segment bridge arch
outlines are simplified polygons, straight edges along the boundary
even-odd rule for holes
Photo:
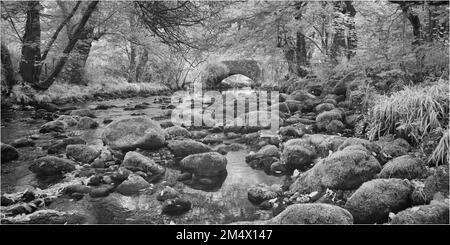
[[[228,88],[225,84],[221,84],[223,80],[233,75],[243,75],[249,78],[255,82],[251,87],[256,87],[262,85],[263,75],[263,70],[261,66],[258,61],[252,60],[225,60],[227,61],[222,61],[211,63],[207,65],[203,72],[202,79],[202,83],[203,89],[212,90],[220,89],[224,89]]]

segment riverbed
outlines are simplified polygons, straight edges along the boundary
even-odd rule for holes
[[[159,190],[170,181],[192,203],[192,208],[187,213],[176,216],[161,215],[161,203],[156,200],[155,193],[146,193],[131,197],[113,193],[104,198],[93,198],[86,196],[80,200],[74,200],[66,198],[59,198],[52,203],[50,208],[63,211],[75,211],[83,213],[88,217],[88,223],[187,223],[212,224],[229,223],[239,221],[264,220],[272,217],[271,211],[262,211],[248,201],[247,192],[252,185],[261,184],[282,184],[282,178],[268,175],[264,171],[251,168],[245,161],[245,156],[251,151],[245,144],[240,150],[230,151],[226,154],[227,162],[227,175],[219,189],[209,190],[195,189],[176,181],[176,176],[181,172],[175,168],[168,168],[164,179],[155,184],[155,190]],[[34,159],[47,155],[46,147],[60,138],[71,136],[78,136],[84,139],[89,145],[103,145],[101,134],[106,125],[105,121],[116,120],[129,117],[145,115],[161,123],[169,121],[167,105],[171,102],[169,97],[151,96],[122,99],[118,99],[62,105],[65,107],[75,107],[79,109],[88,109],[100,104],[113,107],[103,110],[93,110],[100,127],[89,130],[77,130],[72,127],[66,132],[59,134],[39,134],[39,128],[47,121],[43,119],[32,119],[34,111],[18,110],[2,111],[1,142],[8,143],[22,137],[35,137],[35,146],[18,148],[20,156],[18,160],[2,164],[1,175],[2,194],[38,188],[43,190],[68,179],[38,179],[28,168]],[[147,105],[142,109],[128,109],[141,104]],[[236,143],[232,140],[227,140],[226,144]]]

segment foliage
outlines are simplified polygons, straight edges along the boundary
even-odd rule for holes
[[[430,133],[433,129],[440,128],[444,128],[448,125],[449,109],[449,85],[448,81],[441,81],[430,86],[407,86],[404,90],[394,93],[390,96],[384,95],[380,95],[376,100],[373,107],[369,111],[369,120],[370,125],[369,138],[374,139],[381,136],[389,134],[393,134],[410,139],[413,143],[420,143],[426,135]]]
[[[125,95],[129,93],[136,95],[139,94],[155,94],[167,90],[167,87],[160,84],[150,83],[128,83],[126,79],[118,77],[114,78],[106,76],[102,71],[97,71],[86,74],[91,82],[87,86],[83,86],[57,82],[47,90],[34,94],[34,100],[39,102],[64,101],[79,101],[97,94],[121,95]]]
[[[127,79],[131,82],[142,82],[161,83],[173,89],[182,89],[199,78],[205,64],[225,60],[253,59],[259,61],[264,69],[263,80],[270,87],[288,87],[286,83],[301,83],[310,79],[300,79],[292,73],[292,63],[299,58],[289,56],[291,50],[298,48],[299,38],[304,38],[307,58],[307,63],[300,66],[323,84],[352,74],[352,78],[373,80],[362,85],[376,87],[381,84],[387,93],[392,92],[391,85],[411,84],[448,77],[448,5],[412,4],[409,8],[412,13],[418,16],[422,29],[422,38],[419,43],[414,43],[414,33],[410,22],[397,3],[382,1],[351,1],[357,15],[353,16],[341,10],[337,3],[326,1],[172,1],[115,2],[101,1],[86,26],[94,29],[92,45],[86,64],[77,69],[90,73],[100,71],[111,80]],[[24,33],[26,18],[26,2],[2,2],[1,22],[2,26],[2,41],[10,50],[13,66],[17,72],[21,57],[22,37]],[[57,1],[41,1],[41,46],[45,48],[64,19],[64,11]],[[52,46],[44,63],[41,79],[45,79],[53,69],[69,39],[69,28],[64,28]],[[332,57],[336,43],[342,33],[351,40],[357,40],[356,45],[348,47],[354,56]],[[73,17],[73,23],[66,25],[73,27],[80,19],[87,3],[83,2]],[[56,84],[67,82],[67,77],[59,76]],[[70,12],[76,2],[64,2]],[[373,90],[364,86],[364,91]],[[88,81],[95,84],[99,81]]]
[[[450,161],[449,147],[450,143],[450,130],[446,129],[443,135],[434,151],[433,151],[429,160],[430,163],[435,163],[436,166],[440,164],[448,164]]]

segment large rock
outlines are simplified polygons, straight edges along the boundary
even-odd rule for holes
[[[70,138],[66,138],[53,144],[48,147],[47,152],[49,154],[59,154],[64,152],[67,146],[67,145],[80,144],[86,144],[86,142],[84,139],[77,137],[68,137]]]
[[[410,179],[415,179],[425,177],[426,171],[425,165],[422,160],[409,155],[405,155],[393,159],[386,164],[381,171],[379,175],[380,178],[389,178]]]
[[[63,132],[66,130],[67,126],[67,124],[63,121],[55,120],[57,121],[54,121],[48,122],[41,126],[40,130],[39,131],[40,133],[59,132]]]
[[[75,160],[76,161],[83,163],[89,163],[93,162],[96,158],[100,156],[101,152],[102,151],[93,146],[86,145],[82,144],[75,144],[73,145],[68,145],[66,148],[66,153],[67,157]]]
[[[380,146],[373,142],[371,142],[367,140],[359,138],[348,138],[339,146],[338,150],[341,150],[347,147],[347,146],[356,145],[361,145],[371,152],[377,154],[380,152],[381,148]]]
[[[90,129],[94,129],[98,127],[98,123],[96,121],[89,117],[82,117],[76,125],[78,129],[85,130]]]
[[[326,111],[325,111],[319,114],[316,118],[316,124],[318,128],[323,130],[327,128],[327,127],[332,121],[336,120],[342,122],[343,118],[344,118],[344,114],[341,110],[337,109],[332,109],[334,110]]]
[[[330,111],[336,108],[335,107],[333,104],[329,103],[324,103],[317,105],[315,108],[315,112],[319,114],[326,111]]]
[[[375,179],[365,183],[359,188],[356,191],[346,202],[345,207],[353,216],[355,223],[365,223],[369,224],[385,222],[388,220],[388,216],[390,212],[396,213],[407,208],[411,205],[411,200],[410,195],[412,191],[412,186],[407,180],[395,179]]]
[[[211,145],[215,144],[219,144],[223,142],[223,136],[218,134],[209,134],[201,140],[202,142],[202,143]]]
[[[300,193],[301,194],[308,194],[315,191],[321,192],[325,190],[321,180],[321,176],[320,173],[317,168],[311,168],[305,172],[301,173],[290,186],[289,190]]]
[[[180,163],[181,167],[186,170],[200,176],[215,176],[224,174],[226,171],[227,159],[222,155],[216,152],[209,152],[205,153],[202,153],[190,155],[182,159]]]
[[[344,137],[333,135],[324,135],[316,134],[314,135],[310,135],[304,138],[308,139],[309,142],[314,145],[317,153],[320,157],[325,157],[329,155],[330,153],[338,151],[339,146],[347,139]]]
[[[40,158],[36,160],[30,165],[29,169],[34,173],[38,175],[47,176],[54,175],[58,175],[75,170],[76,163],[68,159],[60,158],[52,156],[46,156]]]
[[[146,149],[157,149],[163,147],[165,143],[165,138],[164,133],[159,124],[149,118],[144,116],[145,117],[136,117],[123,119],[110,123],[105,129],[102,135],[103,142],[113,149],[118,149],[126,151],[133,150],[137,148]]]
[[[121,166],[134,172],[141,171],[150,174],[154,176],[159,176],[165,173],[165,168],[157,164],[151,159],[137,152],[128,152],[125,156]]]
[[[138,194],[140,190],[142,190],[151,186],[145,179],[138,175],[134,174],[130,174],[126,180],[122,182],[118,187],[117,185],[116,192],[117,192],[123,195],[129,196],[130,195]]]
[[[308,112],[313,111],[316,106],[320,103],[320,100],[315,96],[305,91],[301,90],[297,90],[293,92],[287,97],[287,101],[290,100],[301,102],[300,107],[299,109],[303,112]],[[293,111],[297,111],[295,110],[290,110]]]
[[[335,152],[328,157],[317,163],[314,167],[320,175],[322,185],[330,189],[348,190],[358,188],[363,183],[373,178],[381,170],[381,166],[377,160],[367,151],[363,149],[351,149],[345,148],[344,150]]]
[[[427,204],[434,198],[434,196],[438,194],[444,196],[444,197],[449,195],[449,171],[448,166],[442,166],[437,169],[435,173],[426,178],[423,188],[418,189],[418,196],[422,198],[422,203]]]
[[[279,135],[286,137],[290,137],[299,138],[303,136],[304,135],[304,131],[303,133],[302,129],[294,127],[295,126],[287,126],[285,127],[281,127],[279,130]]]
[[[325,127],[326,131],[327,132],[331,134],[337,134],[342,132],[345,128],[345,126],[341,121],[337,120],[333,120]]]
[[[262,147],[257,153],[251,153],[245,157],[245,160],[251,167],[259,169],[270,169],[270,166],[275,162],[279,160],[280,154],[277,147],[273,145],[269,145]]]
[[[1,143],[1,162],[4,163],[14,160],[16,160],[19,158],[19,154],[17,150],[17,149],[12,146],[7,144]]]
[[[282,212],[267,222],[269,224],[353,224],[353,219],[351,214],[346,210],[340,207],[328,204],[318,203],[312,203],[310,204],[294,204],[289,206]]]
[[[277,197],[281,192],[281,186],[273,185],[275,186],[268,186],[264,184],[258,184],[260,185],[252,186],[248,191],[248,197],[249,201],[256,205],[258,205],[267,200],[273,199]]]
[[[383,164],[394,158],[405,155],[407,155],[411,147],[408,142],[403,139],[400,138],[393,141],[382,144],[378,144],[382,147],[380,151],[379,158],[382,164]]]
[[[208,146],[200,142],[193,140],[187,139],[185,140],[173,140],[168,142],[168,147],[171,151],[176,157],[185,157],[189,155],[194,154],[208,152],[212,151],[212,149]]]
[[[393,224],[449,224],[449,208],[448,204],[442,203],[437,202],[429,205],[416,206],[411,208],[409,208],[396,214],[390,223]]]
[[[77,119],[74,118],[74,117],[67,115],[62,115],[55,120],[60,121],[66,122],[65,123],[69,126],[75,126],[77,123]]]
[[[169,127],[164,130],[166,138],[166,139],[185,138],[189,138],[191,137],[191,133],[186,129],[182,127],[178,126],[171,126],[173,127]]]
[[[281,157],[282,162],[285,164],[288,170],[292,170],[296,169],[303,170],[307,169],[313,162],[317,155],[315,149],[312,145],[306,144],[308,143],[295,144],[292,142],[298,142],[294,140],[289,140],[285,145]]]

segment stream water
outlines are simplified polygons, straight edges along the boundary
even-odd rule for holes
[[[227,155],[227,176],[219,190],[209,191],[204,191],[191,188],[179,182],[177,184],[192,203],[192,209],[187,213],[180,216],[171,216],[161,215],[160,209],[161,205],[156,199],[154,193],[128,197],[113,192],[108,197],[95,199],[86,197],[78,201],[63,199],[57,200],[52,204],[51,208],[68,211],[80,210],[88,214],[92,223],[211,223],[226,223],[247,220],[265,219],[270,218],[271,214],[260,210],[248,201],[247,192],[249,187],[256,184],[263,183],[270,185],[275,184],[281,184],[281,178],[267,175],[263,171],[253,169],[245,163],[245,157],[248,153],[249,149],[242,149],[238,151],[230,151]],[[22,191],[28,188],[46,188],[55,182],[47,182],[36,178],[34,174],[29,171],[28,167],[34,159],[46,155],[45,146],[57,140],[53,134],[39,134],[39,127],[47,121],[40,119],[31,119],[33,111],[2,111],[1,141],[7,144],[20,137],[36,135],[36,146],[19,148],[20,158],[16,161],[2,164],[1,173],[1,188],[2,193]],[[75,106],[79,108],[88,108],[93,105],[102,104],[112,105],[115,107],[104,110],[95,110],[96,120],[100,126],[94,130],[77,130],[72,128],[65,133],[68,136],[81,136],[88,144],[97,145],[103,145],[100,136],[106,124],[102,123],[106,119],[114,120],[139,115],[146,115],[160,122],[171,119],[163,116],[168,112],[163,103],[155,103],[156,96],[142,98],[118,99],[99,102],[89,102],[67,106]],[[123,110],[128,107],[143,103],[148,104],[148,108],[135,110]],[[176,175],[180,171],[173,169],[168,169],[164,182]]]

